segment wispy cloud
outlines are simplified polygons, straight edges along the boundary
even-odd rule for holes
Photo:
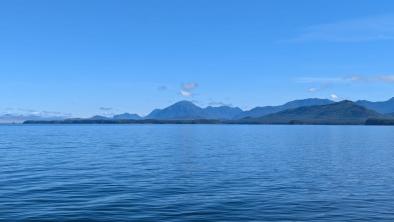
[[[111,107],[100,107],[99,110],[104,111],[110,111],[114,109]]]
[[[344,79],[340,77],[336,77],[332,78],[328,77],[301,77],[296,79],[296,82],[301,83],[325,83],[323,84],[330,83],[339,83],[344,81]]]
[[[213,107],[222,106],[227,106],[231,107],[234,106],[230,103],[227,103],[215,101],[212,101],[207,104],[210,106],[215,106]]]
[[[380,76],[379,79],[384,82],[389,83],[394,83],[394,75],[386,75],[384,76]]]
[[[159,85],[157,89],[160,91],[165,91],[169,88],[167,86],[163,85],[160,86]]]
[[[296,82],[301,83],[306,83],[325,84],[334,84],[355,83],[387,83],[391,84],[394,83],[394,75],[346,75],[348,76],[338,77],[304,77],[298,78],[297,77]],[[314,91],[315,87],[314,87],[309,90],[310,91]]]
[[[295,41],[319,41],[342,42],[363,42],[367,41],[390,40],[394,40],[394,15],[382,15],[384,16],[379,16],[347,20],[324,24],[317,25],[306,28],[300,35],[293,39]]]
[[[185,83],[181,85],[180,94],[181,96],[185,97],[189,97],[193,96],[193,92],[198,86],[198,84],[193,82],[188,82],[190,83]]]
[[[0,110],[0,114],[4,115],[5,114],[14,115],[27,116],[31,116],[50,117],[64,117],[64,118],[73,116],[69,113],[65,113],[56,111],[38,110],[26,108],[20,108],[8,107],[1,111]]]
[[[198,87],[198,84],[193,82],[189,82],[191,83],[186,83],[182,84],[182,89],[187,90],[192,90]]]
[[[365,85],[376,84],[394,84],[394,75],[349,75],[341,77],[330,77],[332,78],[324,77],[304,77],[296,79],[296,82],[304,84],[308,87],[307,90],[310,93],[315,93],[323,91],[334,88],[335,86],[342,85],[346,85],[361,84]],[[334,100],[336,99],[331,97],[333,96],[330,97]],[[331,94],[334,95],[336,94]]]
[[[345,78],[349,81],[356,82],[364,82],[379,83],[390,83],[388,84],[394,83],[394,75],[381,75],[367,76],[357,75],[353,75]]]

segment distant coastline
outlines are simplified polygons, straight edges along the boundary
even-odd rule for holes
[[[22,124],[87,124],[216,124],[239,125],[394,125],[394,119],[380,119],[372,118],[364,121],[365,122],[343,121],[312,121],[292,121],[285,123],[276,123],[274,122],[270,123],[266,123],[247,121],[239,120],[241,121],[232,121],[210,120],[203,119],[199,120],[148,120],[150,119],[142,120],[91,120],[87,119],[75,120],[65,120],[43,121],[26,121]],[[4,125],[10,125],[9,123]]]
[[[244,112],[238,108],[230,107],[226,106],[201,108],[189,101],[181,101],[163,109],[157,109],[153,111],[147,117],[141,117],[135,114],[129,114],[127,113],[110,117],[100,116],[96,116],[89,118],[72,118],[60,120],[29,120],[22,122],[25,124],[250,124],[313,125],[394,125],[394,116],[392,112],[394,108],[394,98],[383,104],[379,103],[370,105],[366,105],[346,100],[338,102],[334,102],[329,100],[315,99],[307,99],[305,100],[295,100],[280,106],[272,107],[265,107],[257,108],[248,112]],[[379,112],[382,110],[386,112]]]

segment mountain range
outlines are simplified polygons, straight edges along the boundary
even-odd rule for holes
[[[224,106],[215,107],[211,106],[203,108],[189,101],[181,101],[161,109],[156,109],[144,117],[134,114],[126,113],[115,115],[111,117],[98,115],[87,119],[78,119],[81,120],[99,121],[140,120],[214,120],[240,122],[272,123],[307,122],[313,122],[312,119],[316,122],[322,122],[322,120],[331,120],[337,117],[342,121],[347,120],[350,122],[361,122],[368,118],[394,117],[394,98],[381,102],[374,102],[363,100],[353,102],[349,101],[336,102],[327,99],[309,98],[310,99],[294,100],[282,105],[257,107],[250,110],[244,111],[238,107]],[[51,118],[48,117],[42,118],[38,116],[14,116],[7,114],[0,117],[0,122],[7,122],[7,119],[13,122],[22,122],[26,120],[40,121],[57,120],[63,120],[59,117]],[[325,116],[328,113],[332,114]]]
[[[117,120],[138,120],[143,118],[137,114],[124,113],[122,114],[115,115],[112,117],[103,116],[99,115],[96,115],[88,119],[95,120],[108,120],[112,119]]]
[[[207,114],[207,109],[203,109],[195,105],[188,102],[181,102],[162,110],[158,110],[152,113],[158,116],[153,119],[127,120],[123,119],[105,118],[98,116],[87,119],[68,119],[61,121],[25,121],[26,124],[44,123],[67,124],[143,124],[147,123],[154,124],[238,124],[315,124],[348,125],[394,125],[394,118],[388,115],[382,114],[359,105],[355,102],[344,100],[346,101],[336,102],[324,105],[303,106],[298,108],[288,109],[279,112],[258,117],[248,117],[236,120],[204,119],[203,116]],[[193,111],[193,118],[188,114]],[[170,116],[164,119],[164,114]]]
[[[330,104],[335,102],[327,99],[309,98],[311,99],[296,100],[288,102],[282,105],[276,106],[272,106],[256,107],[248,111],[245,111],[239,114],[235,119],[240,119],[248,117],[259,117],[274,113],[275,113],[289,109],[292,109],[300,107],[308,106],[321,105],[325,105]]]
[[[269,124],[364,124],[369,118],[386,118],[386,116],[375,111],[368,109],[353,102],[345,100],[340,102],[325,105],[307,106],[291,109],[290,109],[256,118],[247,118],[239,120],[240,123]]]
[[[233,107],[225,106],[215,107],[209,106],[205,108],[202,108],[189,101],[180,101],[166,108],[162,109],[156,109],[146,116],[145,119],[171,120],[179,120],[202,119],[218,119],[220,120],[233,119],[244,111],[237,107]]]
[[[225,120],[237,120],[247,118],[256,118],[292,109],[303,107],[318,106],[334,104],[335,102],[328,99],[310,98],[308,99],[294,100],[278,106],[270,106],[256,107],[250,110],[244,111],[237,107],[224,106],[216,107],[209,106],[205,108],[202,108],[189,101],[181,101],[163,109],[156,109],[146,116],[145,119],[174,120],[208,119]],[[364,100],[359,100],[351,104],[366,108],[381,114],[394,115],[394,98],[392,98],[387,101],[381,102],[372,102]]]
[[[378,102],[371,102],[366,100],[362,100],[356,101],[356,104],[363,106],[369,109],[374,110],[380,113],[385,114],[394,114],[394,97],[386,101]]]
[[[137,114],[124,113],[122,114],[115,115],[114,114],[113,119],[117,119],[132,120],[138,120],[143,118]]]
[[[0,124],[19,123],[21,123],[28,120],[42,121],[61,120],[65,119],[68,117],[60,116],[49,116],[45,115],[29,114],[2,114],[4,115],[0,115]]]

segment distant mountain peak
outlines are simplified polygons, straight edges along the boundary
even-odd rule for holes
[[[186,100],[182,100],[182,101],[177,102],[170,106],[170,107],[173,106],[191,106],[198,107],[196,104],[190,101]]]
[[[176,104],[191,104],[195,105],[192,101],[186,100],[180,100],[180,101],[173,103]]]
[[[149,119],[167,119],[172,120],[176,119],[180,120],[185,119],[199,119],[203,118],[202,110],[203,109],[191,102],[186,100],[182,100],[182,101],[177,102],[163,109],[157,109],[153,111],[148,115],[144,118]]]
[[[295,104],[297,106],[310,105],[314,105],[318,104],[318,105],[334,103],[334,101],[328,99],[312,98],[309,98],[305,99],[299,99],[288,102],[283,105],[291,105]]]
[[[114,114],[113,119],[121,120],[119,119],[124,120],[138,120],[142,118],[142,117],[137,114],[124,113],[122,114],[115,115]]]
[[[248,111],[246,111],[237,116],[238,119],[249,117],[254,118],[260,117],[274,113],[275,113],[289,109],[292,109],[305,106],[324,105],[333,103],[335,102],[327,99],[312,98],[308,98],[306,99],[299,99],[288,102],[282,105],[276,106],[272,106],[256,107]]]
[[[392,113],[394,112],[394,97],[393,97],[386,101],[383,101],[373,102],[366,100],[360,100],[356,101],[356,104],[363,106],[369,109],[377,111],[377,112],[385,114]]]
[[[239,114],[243,112],[241,109],[237,107],[222,106],[218,107],[209,106],[205,108],[202,108],[190,101],[182,100],[171,105],[163,109],[159,110],[155,110],[145,117],[147,119],[167,119],[171,120],[176,119],[180,120],[195,119],[232,119]]]
[[[109,117],[98,115],[96,115],[88,119],[95,120],[106,120],[111,119]]]
[[[234,118],[243,112],[239,107],[234,107],[226,106],[222,105],[224,106],[212,107],[214,106],[209,106],[204,109],[204,117],[207,119],[236,119]]]
[[[257,118],[287,110],[296,109],[301,107],[305,107],[326,105],[335,104],[333,107],[341,105],[344,107],[357,105],[366,108],[371,111],[374,111],[385,114],[390,113],[394,113],[394,97],[389,100],[384,102],[370,102],[365,100],[361,100],[356,102],[345,100],[337,102],[327,99],[314,98],[300,99],[294,100],[278,106],[272,106],[256,107],[248,111],[244,111],[237,107],[225,106],[226,105],[218,106],[207,106],[206,108],[202,108],[192,102],[193,101],[183,100],[179,101],[163,109],[156,109],[144,118],[147,119],[172,120],[209,119],[232,120],[250,117],[251,118]]]
[[[246,119],[243,121],[250,122],[272,124],[364,124],[367,119],[370,118],[381,117],[382,115],[374,111],[368,109],[348,100],[347,100],[325,105],[307,106],[292,109],[288,109],[280,112],[267,115],[259,118],[254,118]]]

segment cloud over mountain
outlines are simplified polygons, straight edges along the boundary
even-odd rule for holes
[[[186,83],[182,84],[180,91],[180,95],[184,97],[189,97],[193,96],[193,92],[198,86],[198,84],[194,82],[188,82],[190,83]]]

